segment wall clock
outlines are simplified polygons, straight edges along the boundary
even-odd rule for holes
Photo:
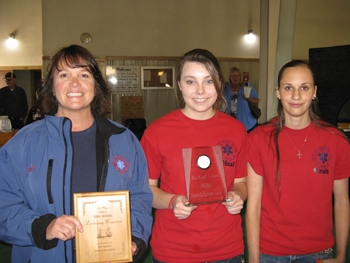
[[[83,44],[89,44],[87,43],[91,42],[92,39],[90,34],[85,32],[86,33],[83,33],[80,35],[80,39]]]

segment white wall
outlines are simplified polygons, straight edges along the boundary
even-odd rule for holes
[[[63,0],[57,1],[43,0],[43,45],[44,55],[53,55],[59,48],[72,44],[81,44],[79,39],[80,33],[87,32],[91,34],[92,40],[86,47],[95,55],[120,56],[182,56],[185,52],[198,47],[207,49],[219,57],[259,58],[259,41],[254,45],[248,45],[243,42],[243,38],[249,29],[253,29],[255,33],[259,35],[259,0],[149,0],[145,1],[139,0],[105,0],[101,1],[93,0]]]
[[[309,48],[315,48],[345,45],[350,45],[350,0],[299,0],[297,3],[296,19],[293,52],[293,59],[308,59]]]
[[[41,0],[0,0],[0,67],[37,66],[42,66],[42,15]],[[5,43],[9,36],[13,31],[17,31],[16,38],[18,41],[18,47],[12,50],[6,47]]]
[[[0,69],[4,67],[27,66],[42,66],[42,55],[53,55],[60,47],[72,44],[80,44],[79,36],[83,32],[89,32],[94,40],[86,46],[96,55],[121,56],[180,56],[186,51],[195,47],[207,48],[219,57],[259,58],[259,42],[252,46],[246,44],[241,40],[248,29],[253,29],[259,38],[260,16],[260,0],[104,0],[100,1],[96,0],[1,0],[0,5]],[[308,59],[308,48],[333,46],[350,44],[350,0],[297,0],[297,8],[293,54],[293,59]],[[9,34],[17,30],[18,49],[10,50],[5,47],[5,42]],[[278,23],[278,17],[271,23]],[[272,4],[278,0],[270,0]]]

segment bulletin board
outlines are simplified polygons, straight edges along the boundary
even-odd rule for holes
[[[106,68],[106,74],[108,86],[110,87],[112,93],[131,94],[140,92],[140,66],[122,66],[108,65]]]
[[[143,97],[141,96],[122,96],[121,99],[121,113],[122,123],[124,124],[126,119],[140,118],[144,118],[144,110]]]
[[[175,80],[175,67],[173,66],[145,66],[141,67],[141,89],[172,89],[174,88]]]

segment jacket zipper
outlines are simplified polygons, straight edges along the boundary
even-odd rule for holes
[[[53,159],[49,159],[48,165],[47,176],[46,184],[48,200],[49,204],[53,204],[53,200],[52,196],[51,185],[52,176],[53,162],[54,161]]]
[[[65,122],[69,119],[64,118],[62,125],[62,131],[65,147],[65,159],[64,163],[63,178],[63,187],[62,191],[63,197],[63,214],[66,214],[65,203],[65,181],[66,177],[67,159],[67,143],[64,131],[64,126]],[[65,261],[66,263],[68,262],[67,255],[67,246],[65,241],[64,243],[64,247]],[[73,258],[72,261],[73,263]],[[73,254],[72,255],[73,257]]]

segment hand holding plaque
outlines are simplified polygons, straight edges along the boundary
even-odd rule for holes
[[[116,191],[114,192],[106,192],[90,193],[74,194],[74,208],[75,216],[79,218],[84,228],[84,233],[77,232],[76,239],[76,263],[83,263],[112,262],[133,262],[131,248],[132,244],[131,235],[130,212],[129,195],[129,191]]]
[[[225,175],[222,157],[221,146],[216,146],[212,147],[186,148],[182,149],[187,195],[190,205],[196,205],[227,201],[227,191]]]

